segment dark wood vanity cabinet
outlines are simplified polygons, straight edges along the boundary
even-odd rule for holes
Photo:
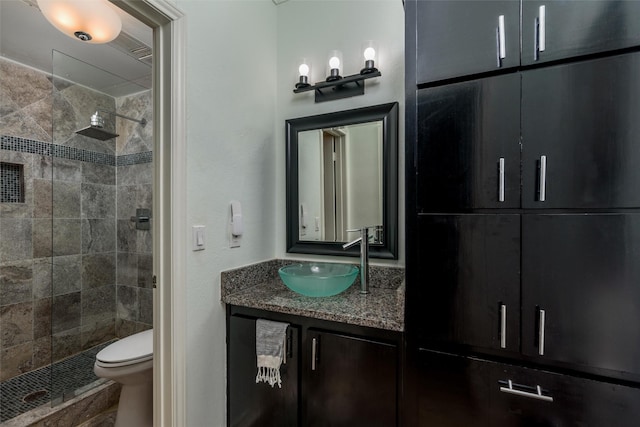
[[[288,426],[387,427],[399,425],[400,351],[401,333],[330,322],[245,308],[229,306],[227,319],[228,425],[240,427]],[[263,383],[256,384],[255,322],[259,318],[289,323],[286,364],[281,365],[282,389]]]
[[[602,1],[583,2],[526,0],[510,2],[522,8],[520,63],[500,68],[480,60],[433,74],[427,63],[440,60],[429,51],[426,40],[441,40],[447,26],[461,33],[442,46],[441,55],[464,56],[486,37],[480,33],[464,47],[461,41],[476,29],[475,24],[453,25],[469,21],[462,3],[407,0],[406,164],[407,260],[407,395],[415,397],[407,407],[408,426],[636,426],[640,417],[640,258],[640,147],[636,140],[640,124],[640,2]],[[503,2],[473,1],[479,24]],[[442,66],[463,58],[445,59]]]

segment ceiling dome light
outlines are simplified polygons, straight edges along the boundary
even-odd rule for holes
[[[95,44],[107,43],[115,39],[120,33],[122,26],[121,20],[107,0],[37,0],[38,5],[43,14],[50,23],[59,30],[70,37],[85,42]]]

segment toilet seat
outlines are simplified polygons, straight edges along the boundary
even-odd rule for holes
[[[96,365],[103,367],[118,367],[131,365],[147,361],[153,359],[153,330],[151,329],[126,337],[115,342],[106,347],[96,354]]]

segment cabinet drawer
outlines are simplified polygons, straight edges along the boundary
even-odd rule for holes
[[[424,350],[419,350],[419,425],[445,427],[492,426],[508,427],[537,426],[570,427],[580,426],[599,427],[606,426],[635,427],[640,416],[640,389],[616,384],[603,382],[473,358]]]
[[[525,65],[632,47],[640,44],[640,2],[634,1],[593,0],[587,1],[549,1],[527,0],[522,2],[522,54],[521,63]],[[544,50],[540,49],[540,39],[544,39]],[[543,10],[541,15],[541,5]]]
[[[416,4],[416,41],[417,45],[416,66],[416,75],[418,84],[518,66],[520,62],[519,53],[520,48],[519,37],[520,2],[516,1],[432,1],[418,0]],[[500,40],[504,42],[500,56]]]
[[[492,387],[492,417],[494,426],[509,427],[536,426],[571,427],[579,426],[600,427],[604,426],[631,427],[637,426],[640,418],[640,389],[636,388],[521,367],[501,364],[493,364],[491,381]]]

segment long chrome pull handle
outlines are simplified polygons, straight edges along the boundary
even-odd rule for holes
[[[505,200],[505,159],[501,157],[500,159],[499,157],[499,175],[498,179],[499,183],[498,194],[498,201],[500,202],[504,202]]]
[[[505,347],[506,349],[506,330],[507,326],[506,322],[507,318],[507,307],[505,304],[501,304],[500,309],[500,317],[501,321],[500,334],[500,347],[504,349]]]
[[[530,387],[518,385],[513,383],[512,380],[507,380],[507,386],[501,386],[499,391],[506,393],[534,399],[550,402],[554,400],[552,396],[543,395],[541,386],[537,385],[535,387],[536,392],[535,393],[517,389],[513,387],[530,388]],[[500,383],[504,383],[502,380]]]
[[[542,4],[539,8],[539,14],[538,21],[539,25],[538,34],[539,39],[538,42],[538,48],[539,52],[543,52],[546,48],[546,6]]]
[[[545,331],[546,313],[544,309],[539,309],[539,325],[538,348],[538,352],[540,356],[544,355],[545,345]]]
[[[539,53],[545,51],[546,47],[546,5],[540,5],[538,15],[535,19],[534,24],[534,60],[538,61],[539,57]]]
[[[540,158],[539,184],[539,201],[544,202],[546,199],[546,180],[547,164],[547,160],[546,155],[542,155]]]
[[[496,29],[497,53],[497,66],[500,67],[502,66],[502,61],[506,56],[506,41],[505,28],[504,15],[500,15],[498,18],[498,26]]]
[[[312,371],[315,371],[317,367],[317,351],[318,343],[317,338],[313,338],[312,341],[312,348],[311,363],[311,367]]]

